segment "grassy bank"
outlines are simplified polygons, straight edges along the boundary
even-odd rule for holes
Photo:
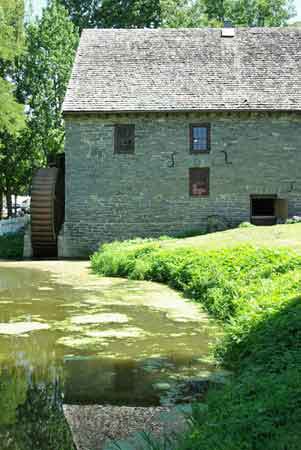
[[[301,223],[295,224],[257,227],[254,226],[231,229],[226,231],[213,233],[182,239],[178,239],[170,241],[166,241],[163,245],[166,247],[196,247],[206,249],[211,249],[230,248],[234,246],[247,244],[250,245],[269,248],[282,247],[290,247],[301,252]]]
[[[0,258],[7,259],[17,259],[22,258],[23,254],[23,249],[24,237],[23,233],[19,233],[19,234],[0,236]]]
[[[218,389],[211,389],[207,399],[207,410],[196,411],[192,427],[179,445],[179,450],[299,450],[301,446],[301,307],[300,295],[301,275],[301,256],[286,248],[281,248],[284,239],[290,247],[297,248],[297,233],[301,231],[300,225],[284,225],[280,227],[269,228],[269,234],[281,233],[279,247],[274,244],[274,248],[266,247],[266,229],[239,229],[202,237],[167,241],[135,241],[105,245],[102,250],[92,257],[92,269],[101,275],[119,276],[163,282],[182,291],[189,297],[203,304],[210,314],[221,320],[225,327],[225,338],[216,350],[216,356],[224,366],[234,371],[234,376],[230,384]],[[256,247],[245,245],[235,246],[235,242],[242,242],[242,237],[256,232]],[[286,229],[288,233],[285,240],[283,235]],[[229,245],[229,232],[233,242]],[[214,239],[222,249],[216,250],[217,244]],[[263,239],[259,239],[262,230]]]

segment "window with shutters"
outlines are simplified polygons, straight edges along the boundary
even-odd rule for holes
[[[189,182],[190,196],[198,197],[207,196],[209,195],[209,185],[210,169],[208,168],[190,168],[189,171]]]
[[[210,141],[211,129],[210,124],[191,124],[190,127],[190,152],[194,154],[195,153],[210,153]]]
[[[114,146],[114,152],[122,154],[133,154],[135,150],[135,125],[126,125],[115,125]]]

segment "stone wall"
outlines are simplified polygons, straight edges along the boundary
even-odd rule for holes
[[[66,116],[66,210],[62,254],[68,257],[85,255],[96,249],[101,242],[140,236],[158,236],[205,228],[208,216],[216,214],[227,217],[233,225],[250,220],[250,194],[276,194],[289,200],[289,214],[301,214],[301,116],[277,113],[269,114],[242,113],[238,114],[206,114],[189,113],[157,114],[153,113],[142,115],[134,114],[122,115]],[[189,144],[189,124],[211,122],[211,150],[209,154],[191,156]],[[135,124],[135,154],[114,154],[114,124],[129,123]],[[210,197],[190,197],[188,173],[190,167],[210,167]],[[175,151],[175,166],[171,167],[171,155]],[[221,152],[226,150],[230,164],[226,164],[225,154]]]

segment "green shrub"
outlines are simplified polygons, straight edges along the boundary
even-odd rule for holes
[[[16,234],[12,234],[1,236],[0,237],[0,258],[9,259],[17,259],[22,258],[23,254],[23,249],[24,237],[23,233],[20,233]]]
[[[91,259],[92,268],[96,273],[107,276],[125,276],[133,279],[150,280],[165,283],[184,292],[186,296],[200,302],[219,319],[231,319],[236,313],[237,309],[240,309],[252,291],[259,284],[259,290],[263,281],[301,266],[301,257],[285,249],[257,249],[246,245],[229,249],[204,251],[192,248],[162,248],[159,241],[145,240],[134,240],[103,245],[100,251],[94,254]]]
[[[199,236],[207,234],[205,230],[202,230],[198,228],[194,229],[192,229],[175,233],[174,236],[174,238],[178,238],[179,239],[191,237]]]
[[[232,370],[234,374],[231,383],[219,389],[210,389],[207,401],[208,410],[195,408],[191,427],[179,445],[178,450],[301,450],[301,302],[301,256],[287,249],[254,248],[246,245],[228,249],[203,251],[197,248],[165,247],[158,241],[146,241],[140,240],[106,245],[92,257],[92,266],[95,272],[105,275],[121,275],[136,279],[152,280],[166,283],[182,291],[189,297],[203,304],[207,311],[223,322],[225,330],[224,338],[216,350],[216,356],[224,366]]]
[[[238,228],[252,228],[256,226],[254,225],[249,222],[243,222],[239,224]]]
[[[292,217],[288,219],[287,219],[285,223],[288,224],[292,224],[301,223],[301,217],[299,216],[294,216]]]
[[[218,215],[212,215],[207,217],[206,232],[209,233],[213,233],[219,231],[223,231],[228,229],[231,228],[229,220],[226,217]]]

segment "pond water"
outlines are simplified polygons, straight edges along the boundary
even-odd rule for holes
[[[177,293],[160,284],[97,277],[89,273],[88,262],[43,262],[0,263],[0,431],[3,443],[1,449],[25,449],[29,448],[62,450],[71,448],[69,432],[63,421],[61,403],[131,405],[140,406],[168,404],[174,387],[184,379],[208,378],[208,372],[214,372],[213,364],[208,358],[211,344],[215,341],[218,331],[198,305],[185,300]],[[60,447],[53,444],[50,429],[56,429],[56,440],[60,439]]]

